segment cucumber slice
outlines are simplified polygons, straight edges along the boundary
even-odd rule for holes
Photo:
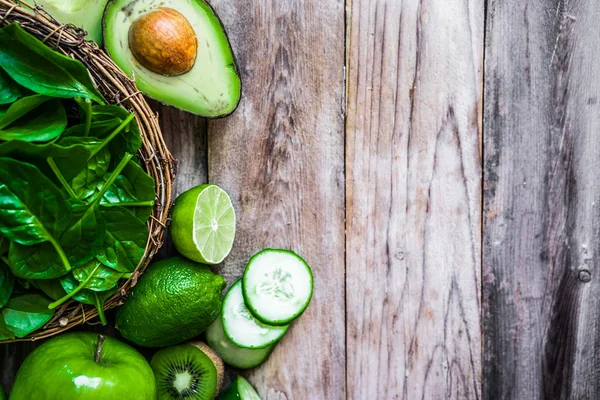
[[[249,262],[244,273],[242,286],[246,305],[253,315],[262,322],[271,325],[287,325],[301,315],[307,307],[312,297],[313,287],[313,277],[311,269],[303,259],[292,251],[273,249],[265,249],[252,257]]]
[[[236,346],[224,333],[221,316],[219,316],[213,324],[206,330],[206,339],[208,344],[226,364],[236,368],[243,369],[253,368],[263,363],[271,354],[275,346],[275,343],[263,349],[246,349]]]
[[[217,400],[262,400],[260,396],[252,386],[244,377],[238,376],[234,380],[217,398]]]
[[[262,323],[254,317],[248,310],[245,305],[242,290],[242,283],[240,279],[229,290],[224,299],[222,321],[225,334],[231,341],[239,347],[251,349],[263,349],[276,342],[286,333],[288,326],[272,326]]]

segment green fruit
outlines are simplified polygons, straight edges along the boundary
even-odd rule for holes
[[[113,338],[108,337],[98,346],[99,335],[90,333],[69,333],[50,339],[32,352],[26,359],[17,374],[9,400],[105,400],[109,399],[152,400],[156,399],[156,384],[152,370],[145,358],[129,346]],[[96,354],[99,346],[101,350]]]
[[[36,3],[41,6],[56,19],[63,24],[73,24],[81,28],[87,32],[86,38],[95,41],[100,47],[102,44],[102,16],[108,0],[36,0]]]
[[[240,102],[241,84],[232,50],[222,24],[210,5],[202,0],[135,0],[112,0],[107,6],[104,17],[104,40],[107,51],[118,66],[129,76],[135,76],[137,87],[149,96],[165,103],[204,117],[221,117],[232,113]]]
[[[234,380],[217,398],[217,400],[261,400],[261,398],[254,388],[252,386],[244,377],[238,376]]]
[[[163,349],[156,353],[152,360],[151,365],[155,375],[157,387],[157,400],[212,400],[219,389],[218,384],[218,374],[215,366],[208,356],[196,346],[189,344],[184,344]]]
[[[198,264],[180,257],[174,257],[157,262],[150,266],[130,292],[124,304],[116,312],[116,327],[125,338],[139,345],[149,347],[163,347],[181,343],[197,336],[205,330],[219,315],[222,305],[222,292],[226,284],[222,277],[213,273],[206,265]]]
[[[216,185],[201,185],[187,191],[178,197],[172,211],[172,220],[170,228],[171,237],[175,246],[180,253],[188,258],[202,263],[213,264],[221,263],[230,252],[235,238],[236,218],[234,209],[228,194]]]
[[[3,388],[0,387],[0,400],[6,400],[7,398],[7,397]]]

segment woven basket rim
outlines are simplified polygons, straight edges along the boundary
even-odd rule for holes
[[[150,233],[144,255],[130,279],[121,281],[119,285],[119,290],[105,302],[104,309],[108,310],[121,304],[129,291],[135,284],[163,243],[164,234],[168,223],[169,213],[172,202],[172,191],[173,181],[176,174],[176,161],[170,153],[163,139],[157,114],[152,111],[142,94],[137,88],[134,81],[125,74],[95,42],[85,40],[86,32],[70,24],[61,24],[40,7],[24,1],[0,0],[0,27],[16,22],[25,30],[40,39],[51,48],[83,63],[87,68],[96,87],[109,104],[118,105],[135,114],[140,130],[143,144],[138,154],[138,159],[148,174],[154,178],[156,183],[156,203],[148,223]],[[9,343],[21,341],[35,341],[53,336],[95,318],[97,314],[95,307],[87,305],[71,300],[56,309],[54,316],[44,327],[26,337],[2,341],[0,343]]]

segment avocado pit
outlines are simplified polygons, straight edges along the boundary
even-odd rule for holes
[[[160,7],[141,16],[131,24],[128,35],[129,46],[136,60],[143,66],[151,71],[164,76],[177,76],[189,72],[195,64],[198,48],[198,42],[193,28],[187,19],[179,12],[170,8]]]

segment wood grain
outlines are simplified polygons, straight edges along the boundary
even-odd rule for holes
[[[348,399],[481,399],[480,281],[481,189],[480,122],[483,50],[483,1],[436,0],[420,1],[350,0],[347,141],[347,311]]]
[[[595,0],[511,1],[489,1],[487,19],[485,115],[485,230],[483,252],[485,362],[484,367],[484,397],[498,399],[600,399],[600,284],[595,267],[600,249],[598,204],[600,193],[600,135],[598,61],[600,57],[600,8]]]
[[[345,399],[344,300],[344,59],[344,4],[342,0],[259,0],[247,3],[220,0],[211,2],[223,20],[238,58],[244,89],[243,99],[237,111],[227,119],[209,122],[209,181],[221,186],[231,194],[238,216],[237,236],[233,252],[219,270],[230,282],[239,278],[250,256],[265,247],[291,248],[301,254],[312,267],[315,275],[314,297],[308,310],[291,328],[266,364],[248,374],[264,399],[330,399]]]

